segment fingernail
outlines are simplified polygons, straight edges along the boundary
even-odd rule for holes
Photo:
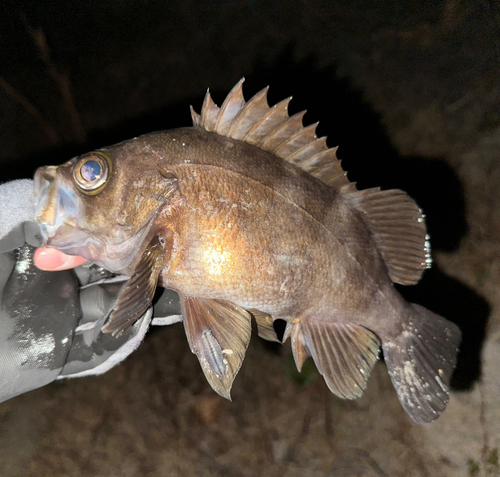
[[[54,249],[46,248],[43,247],[36,250],[34,256],[34,262],[37,267],[42,270],[53,270],[60,267],[64,265],[65,260],[65,256]]]

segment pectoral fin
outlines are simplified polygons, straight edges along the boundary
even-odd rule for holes
[[[165,261],[166,252],[160,242],[159,237],[155,236],[150,242],[130,279],[123,288],[108,321],[102,329],[103,333],[112,333],[113,336],[118,336],[144,314],[151,304],[157,285],[159,275]]]
[[[205,375],[212,388],[220,395],[230,400],[230,392],[234,379],[242,364],[251,337],[251,316],[246,310],[227,301],[186,297],[181,297],[181,302],[185,329],[189,344],[192,352],[197,355]]]

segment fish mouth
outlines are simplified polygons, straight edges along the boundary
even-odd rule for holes
[[[34,189],[35,201],[35,220],[40,226],[42,236],[45,244],[48,244],[55,235],[65,225],[71,225],[76,217],[78,210],[77,198],[74,192],[61,184],[57,172],[58,166],[46,166],[38,169],[35,175],[35,185]]]

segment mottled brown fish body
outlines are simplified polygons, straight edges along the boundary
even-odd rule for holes
[[[207,378],[215,391],[228,398],[232,383],[242,363],[250,338],[252,316],[256,319],[260,336],[277,341],[272,320],[286,319],[285,341],[290,336],[298,369],[310,355],[332,391],[340,397],[352,399],[361,396],[382,345],[388,369],[402,405],[417,423],[435,420],[448,403],[448,386],[461,333],[453,324],[423,308],[403,300],[392,283],[415,284],[430,261],[423,213],[403,191],[358,190],[348,181],[333,150],[314,135],[315,126],[302,127],[302,113],[288,118],[287,100],[269,109],[264,90],[245,103],[239,82],[219,109],[207,94],[200,116],[192,111],[194,127],[150,134],[73,159],[63,166],[39,169],[36,177],[37,215],[49,245],[90,259],[111,270],[131,275],[103,331],[119,334],[149,308],[157,284],[179,292],[185,329],[191,349],[198,357]]]

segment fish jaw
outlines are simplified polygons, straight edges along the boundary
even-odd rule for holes
[[[133,235],[127,237],[126,231],[116,230],[108,235],[114,237],[113,243],[105,243],[86,231],[81,223],[83,212],[83,207],[79,198],[72,185],[58,170],[60,166],[46,166],[38,169],[35,175],[35,221],[39,224],[43,241],[46,246],[58,249],[69,255],[77,255],[87,259],[113,272],[122,272],[130,265],[137,254],[137,250],[141,248],[152,226],[153,220],[148,223]]]
[[[79,208],[78,199],[74,191],[71,187],[64,186],[58,174],[58,166],[46,166],[38,169],[35,175],[35,187],[34,191],[35,199],[35,220],[40,226],[42,236],[45,244],[54,247],[66,247],[70,245],[84,241],[89,236],[75,229],[75,223]]]

